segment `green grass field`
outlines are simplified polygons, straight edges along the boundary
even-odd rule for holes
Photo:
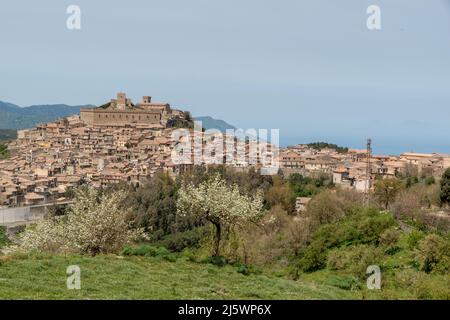
[[[247,276],[238,273],[234,267],[230,266],[219,267],[208,264],[191,262],[179,257],[175,263],[152,257],[139,257],[99,256],[93,257],[73,256],[15,255],[10,258],[0,260],[0,299],[347,299],[360,298],[357,294],[327,285],[321,285],[313,281],[295,281],[283,278],[252,274]],[[68,290],[66,286],[66,270],[69,265],[78,265],[81,269],[81,290]]]

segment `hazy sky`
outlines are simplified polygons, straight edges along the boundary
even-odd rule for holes
[[[366,137],[373,137],[375,152],[427,151],[450,152],[450,0],[282,0],[278,1],[242,0],[80,1],[43,0],[37,1],[1,0],[0,8],[0,99],[21,105],[55,103],[80,104],[100,104],[110,99],[118,91],[124,91],[135,101],[145,94],[191,112],[195,115],[209,115],[243,128],[279,128],[282,144],[323,140],[353,147],[364,147]],[[382,31],[369,31],[366,26],[366,8],[372,4],[381,6]],[[81,7],[81,30],[73,31],[66,29],[66,9],[71,3]]]

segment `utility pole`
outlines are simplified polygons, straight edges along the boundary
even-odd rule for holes
[[[366,179],[365,183],[364,200],[364,204],[367,208],[370,204],[370,192],[371,172],[371,165],[372,145],[372,140],[368,138],[367,143],[367,149],[366,170]]]

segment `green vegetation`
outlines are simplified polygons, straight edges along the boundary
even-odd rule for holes
[[[7,129],[24,129],[36,127],[37,124],[51,122],[57,119],[80,113],[80,108],[91,108],[91,105],[81,106],[69,106],[64,104],[46,105],[36,105],[24,107],[20,107],[13,104],[0,101],[0,128]]]
[[[296,197],[310,197],[317,194],[325,189],[330,188],[334,186],[331,176],[324,174],[318,174],[307,177],[297,173],[296,173],[289,176],[288,181],[290,186]]]
[[[168,120],[167,125],[168,128],[180,128],[193,129],[194,127],[194,121],[189,112],[184,112],[184,117],[181,117],[177,116],[172,118]]]
[[[363,194],[333,186],[327,175],[307,177],[292,175],[261,176],[254,170],[238,172],[224,166],[208,167],[196,167],[189,173],[174,179],[163,173],[158,174],[143,186],[116,185],[95,191],[88,189],[76,193],[77,202],[61,217],[53,217],[25,231],[19,251],[0,257],[0,297],[23,298],[115,298],[195,299],[199,298],[240,299],[450,299],[450,223],[440,198],[446,184],[428,183],[422,177],[408,187],[405,180],[378,180],[370,207],[363,207]],[[81,265],[82,273],[82,291],[70,291],[65,288],[65,268],[71,264]],[[380,267],[382,274],[382,289],[373,291],[366,288],[367,267],[373,265]],[[298,215],[294,211],[295,196],[299,194],[312,196],[305,211]],[[0,246],[7,240],[0,229]]]
[[[333,149],[337,151],[339,153],[347,153],[349,149],[346,147],[340,147],[335,144],[331,144],[326,142],[313,142],[315,143],[311,143],[307,144],[309,147],[317,150],[320,150],[328,148],[329,149]]]
[[[326,284],[318,284],[313,281],[296,281],[264,275],[251,274],[247,276],[238,272],[238,268],[230,265],[219,267],[209,264],[191,262],[183,256],[173,262],[159,257],[143,256],[108,256],[100,255],[95,257],[70,255],[71,256],[33,254],[21,255],[17,254],[7,258],[0,256],[0,299],[347,299],[358,298],[358,295]],[[66,270],[69,265],[78,265],[81,269],[81,290],[68,290],[66,286],[67,275]]]
[[[0,141],[6,141],[15,140],[17,137],[17,131],[12,129],[0,129]]]
[[[446,170],[441,180],[441,186],[440,199],[443,204],[449,205],[450,203],[450,168]]]
[[[9,158],[10,154],[8,149],[6,145],[0,143],[0,159],[5,159]]]
[[[376,181],[375,186],[375,195],[385,208],[383,209],[388,209],[390,203],[395,200],[402,187],[401,181],[394,178],[390,179],[383,179]]]
[[[0,249],[6,245],[10,243],[9,242],[8,238],[6,234],[6,228],[1,226],[0,227]]]

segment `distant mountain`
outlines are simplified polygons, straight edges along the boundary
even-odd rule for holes
[[[206,129],[217,129],[221,131],[221,132],[225,132],[227,128],[228,129],[235,129],[237,128],[233,126],[222,120],[211,118],[213,117],[206,116],[202,116],[200,117],[195,117],[194,120],[197,121],[201,121],[202,123],[202,127]]]
[[[15,140],[17,137],[17,131],[14,129],[0,129],[0,142],[2,141]]]
[[[35,127],[37,124],[50,122],[60,118],[75,114],[79,114],[81,108],[85,108],[94,107],[91,105],[75,106],[71,106],[63,104],[47,105],[34,105],[26,107],[21,107],[14,104],[0,101],[0,129],[22,129]]]
[[[80,113],[80,108],[88,108],[95,107],[92,105],[70,106],[65,104],[43,105],[35,105],[23,107],[10,103],[0,101],[0,129],[11,129],[16,130],[21,129],[32,128],[41,123],[47,123],[63,117]],[[215,119],[208,116],[200,116],[193,120],[202,121],[203,128],[208,129],[217,129],[223,132],[227,129],[236,129],[235,127],[222,120]],[[8,136],[12,133],[8,132]]]

